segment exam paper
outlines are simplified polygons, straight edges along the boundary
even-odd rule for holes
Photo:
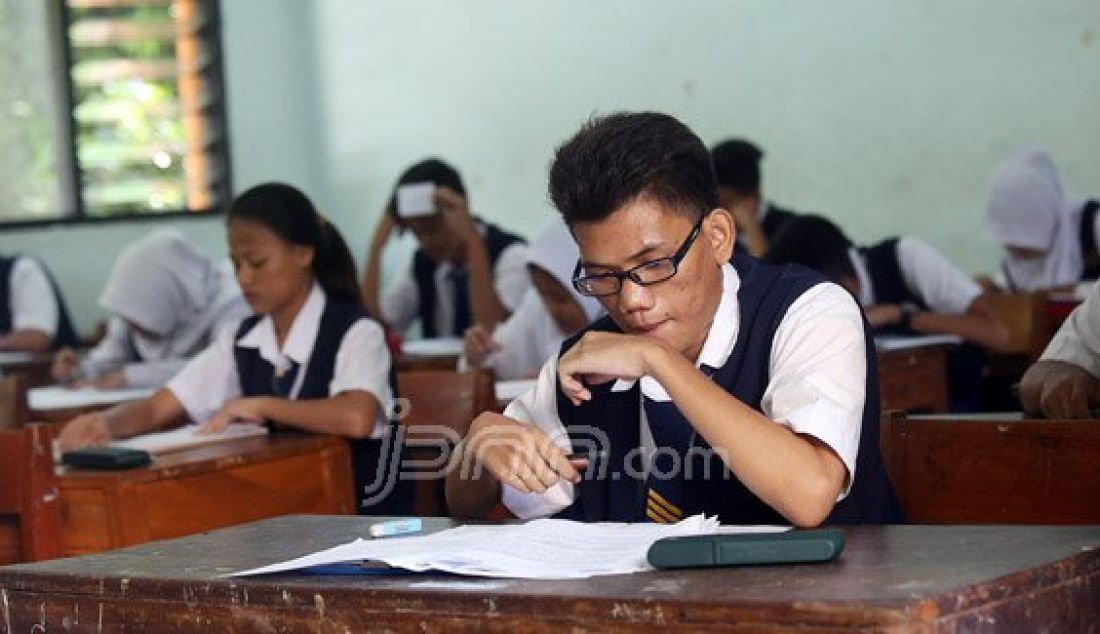
[[[146,434],[122,440],[117,440],[110,443],[112,446],[143,450],[153,454],[167,453],[198,446],[235,440],[242,438],[268,435],[268,429],[263,425],[240,423],[231,423],[222,433],[200,435],[195,433],[200,426],[196,424],[187,425],[169,431]]]
[[[720,527],[717,519],[696,515],[674,524],[626,523],[587,523],[555,519],[541,519],[520,524],[463,526],[427,535],[382,539],[359,539],[316,553],[285,562],[229,574],[225,576],[245,576],[279,572],[326,564],[368,561],[375,561],[412,571],[432,570],[474,576],[538,579],[569,579],[605,575],[633,573],[653,569],[646,560],[648,549],[656,540],[667,537],[708,534],[733,530],[740,532],[771,532],[788,530],[788,527]]]
[[[132,388],[104,390],[90,387],[73,389],[62,386],[48,386],[30,389],[27,394],[29,409],[33,411],[46,411],[105,405],[112,405],[146,398],[156,391],[152,388]]]
[[[874,339],[876,350],[880,352],[885,352],[917,348],[938,345],[952,345],[961,344],[963,340],[958,335],[944,334],[918,335],[914,336],[898,335],[888,335],[876,336]]]

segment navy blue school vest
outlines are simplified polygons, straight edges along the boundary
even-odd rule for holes
[[[913,304],[924,310],[929,309],[923,299],[914,293],[905,283],[897,257],[897,246],[899,238],[895,237],[883,241],[869,247],[861,247],[858,252],[865,257],[876,304],[897,304],[908,303]]]
[[[578,486],[578,499],[558,516],[583,521],[645,521],[645,477],[631,477],[642,469],[638,460],[627,460],[640,444],[639,429],[640,390],[637,383],[630,391],[611,392],[612,382],[592,387],[592,400],[574,407],[558,386],[557,404],[559,417],[568,431],[575,451],[593,447],[593,427],[611,443],[597,448],[608,453],[593,468],[605,471],[596,478],[586,477]],[[742,281],[738,294],[740,321],[738,336],[728,362],[713,375],[714,381],[747,405],[761,412],[761,401],[769,381],[769,362],[773,337],[790,304],[811,287],[826,280],[818,273],[799,265],[772,266],[747,256],[735,256],[733,263]],[[887,478],[879,450],[879,397],[874,347],[864,327],[867,355],[866,395],[854,482],[847,497],[835,506],[826,523],[883,523],[903,521],[900,505]],[[780,514],[748,490],[714,454],[705,456],[695,449],[710,449],[705,440],[697,436],[690,450],[692,479],[684,482],[684,516],[700,513],[718,516],[724,524],[788,524]],[[588,330],[621,331],[607,316],[563,343],[562,354]],[[627,473],[626,464],[635,474]]]
[[[1081,245],[1081,251],[1084,264],[1081,279],[1086,280],[1097,279],[1100,275],[1100,249],[1096,243],[1095,236],[1095,227],[1097,219],[1097,214],[1100,209],[1100,202],[1091,199],[1086,204],[1082,212],[1079,228],[1079,237]]]
[[[50,350],[57,350],[63,347],[79,347],[80,341],[73,326],[66,304],[52,275],[44,266],[39,263],[49,282],[58,308],[58,321]],[[11,331],[13,324],[13,319],[10,296],[11,292],[10,283],[11,272],[17,260],[22,256],[16,255],[9,257],[0,257],[0,333],[6,333]]]
[[[463,336],[466,329],[472,325],[468,293],[464,284],[458,294],[455,310],[455,319],[450,332],[438,333],[435,323],[436,290],[433,275],[440,264],[428,256],[421,248],[414,253],[413,266],[413,273],[419,296],[419,314],[423,336],[427,338],[446,336]],[[523,238],[504,231],[489,223],[482,223],[485,228],[484,239],[491,267],[495,267],[497,261],[504,250],[513,244],[526,242]]]
[[[405,515],[412,511],[412,502],[408,483],[397,481],[397,474],[403,453],[396,423],[392,422],[383,439],[350,439],[353,459],[355,495],[359,515]],[[366,315],[362,307],[327,296],[310,359],[305,368],[298,370],[305,372],[297,400],[329,398],[329,387],[334,375],[336,356],[344,336],[351,326]],[[257,349],[234,346],[234,354],[243,397],[274,395],[274,367],[262,357]],[[379,500],[366,504],[370,497],[364,493],[365,488],[392,476],[396,484],[390,493]],[[258,323],[264,315],[254,315],[243,320],[234,338],[237,342]],[[396,396],[395,374],[391,363],[390,386]],[[382,408],[390,405],[382,402]]]

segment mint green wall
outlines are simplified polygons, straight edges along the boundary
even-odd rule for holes
[[[453,161],[465,174],[475,210],[516,229],[534,233],[547,210],[544,173],[553,149],[593,111],[652,108],[678,115],[709,143],[733,135],[751,137],[766,149],[765,187],[769,197],[797,209],[826,212],[860,241],[906,232],[923,236],[970,272],[991,271],[999,254],[980,229],[988,173],[1001,155],[1019,143],[1037,143],[1051,149],[1072,191],[1100,194],[1100,5],[1093,0],[999,0],[815,1],[717,0],[556,0],[550,3],[485,0],[223,0],[234,176],[237,189],[274,177],[301,185],[344,232],[359,257],[397,174],[412,161],[433,153]],[[83,328],[100,316],[93,303],[115,252],[157,223],[132,223],[0,233],[0,251],[37,252],[60,278]],[[211,253],[225,252],[220,218],[171,223],[195,237]],[[387,255],[388,270],[403,262],[409,246],[406,241]]]

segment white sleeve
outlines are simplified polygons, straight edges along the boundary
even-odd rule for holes
[[[494,266],[493,272],[495,289],[502,302],[509,311],[515,311],[519,305],[525,293],[531,286],[526,264],[527,260],[527,245],[517,242],[504,249],[500,254]]]
[[[535,387],[512,402],[505,410],[504,415],[523,423],[536,425],[560,447],[567,452],[572,449],[569,436],[559,418],[556,407],[557,390],[556,377],[556,366],[557,358],[553,357],[544,364]],[[574,502],[576,494],[573,482],[561,481],[543,493],[523,493],[507,485],[502,485],[502,500],[504,505],[520,519],[550,516],[568,507]]]
[[[226,332],[221,335],[209,346],[189,361],[178,374],[169,381],[166,386],[180,402],[192,421],[198,423],[204,423],[217,413],[226,402],[241,395],[241,388],[233,350],[235,332]]]
[[[383,292],[379,302],[383,320],[396,330],[403,331],[416,319],[419,313],[419,293],[410,264],[404,268],[403,272],[398,274],[393,284]]]
[[[136,388],[141,387],[152,387],[157,388],[161,387],[181,370],[188,362],[188,358],[181,357],[133,363],[127,363],[122,369],[128,386]]]
[[[934,312],[946,314],[964,314],[971,304],[981,293],[981,287],[973,278],[962,271],[926,242],[916,237],[907,236],[899,239],[897,245],[898,264],[905,284]]]
[[[56,333],[59,319],[59,308],[53,288],[46,273],[34,259],[29,257],[19,257],[11,268],[9,285],[10,291],[10,307],[12,318],[12,330],[33,330],[42,332],[51,337]]]
[[[532,288],[525,295],[517,310],[504,322],[496,327],[491,338],[500,346],[500,350],[490,355],[486,360],[485,365],[492,367],[498,379],[505,380],[527,378],[537,373],[547,359],[540,344],[544,339],[544,333],[538,330],[548,328],[557,333],[557,326],[549,316],[536,290]]]
[[[1081,305],[1077,306],[1059,329],[1041,356],[1041,360],[1055,360],[1075,364],[1100,379],[1100,282],[1093,284],[1090,294]]]
[[[87,378],[93,378],[109,372],[121,369],[127,362],[134,360],[132,348],[127,343],[129,329],[119,317],[113,316],[108,319],[106,332],[103,338],[84,357],[81,361],[81,371]]]
[[[770,359],[770,381],[760,404],[765,415],[797,433],[813,436],[834,450],[849,470],[848,484],[841,497],[845,496],[854,479],[865,398],[867,363],[863,324],[859,307],[849,293],[836,284],[822,283],[808,290],[790,305],[774,336]]]
[[[377,400],[379,406],[372,438],[381,438],[386,429],[387,421],[385,413],[389,410],[393,397],[389,381],[391,358],[386,344],[382,327],[374,320],[363,318],[352,325],[345,334],[337,352],[332,382],[329,387],[330,397],[351,390],[362,390],[368,392]]]

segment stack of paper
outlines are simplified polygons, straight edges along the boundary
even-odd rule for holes
[[[285,571],[320,565],[351,562],[374,561],[413,571],[433,570],[475,576],[540,579],[566,579],[637,572],[651,569],[646,560],[646,553],[654,541],[667,537],[716,533],[719,527],[718,519],[695,515],[676,524],[622,523],[585,523],[554,519],[541,519],[522,524],[462,526],[428,535],[380,539],[357,539],[349,543],[289,561],[230,574],[226,576],[245,576]]]
[[[876,336],[874,340],[877,351],[885,352],[940,345],[954,345],[961,344],[963,340],[957,335],[939,334],[937,335],[918,335],[914,336],[888,335]]]
[[[169,453],[202,445],[230,441],[242,438],[268,435],[268,429],[263,425],[240,423],[232,423],[221,433],[200,435],[196,433],[200,425],[189,425],[164,432],[146,434],[123,440],[112,441],[112,446],[143,450],[153,454]]]
[[[85,388],[73,389],[62,386],[48,386],[28,390],[28,406],[33,411],[45,411],[100,406],[105,406],[147,398],[156,391],[151,388],[134,388],[103,390],[90,387]]]

